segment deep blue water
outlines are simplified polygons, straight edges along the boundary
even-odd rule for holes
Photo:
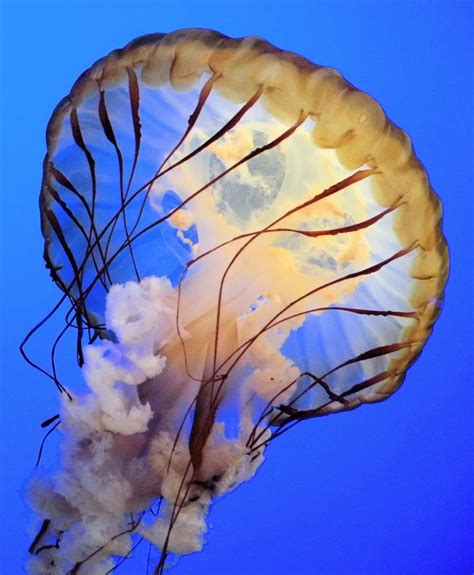
[[[26,536],[27,513],[21,498],[22,485],[33,467],[42,435],[39,423],[57,411],[55,386],[24,363],[17,350],[21,338],[50,308],[59,295],[43,265],[37,203],[45,151],[45,127],[55,105],[68,91],[78,75],[95,60],[141,34],[190,27],[210,27],[232,36],[260,35],[276,45],[340,70],[352,83],[376,97],[391,119],[409,133],[445,208],[444,229],[451,251],[451,269],[443,312],[422,355],[408,373],[404,386],[387,402],[304,423],[275,442],[268,451],[268,459],[254,479],[218,503],[212,510],[208,544],[202,553],[184,558],[173,573],[205,575],[462,575],[474,572],[472,467],[473,351],[473,122],[473,11],[471,2],[323,2],[312,1],[156,2],[87,3],[83,2],[4,2],[1,6],[2,79],[1,176],[1,407],[0,478],[1,484],[0,575],[19,575],[31,537]],[[34,358],[46,360],[47,340],[39,337],[32,348]],[[65,356],[62,369],[72,381],[77,380],[77,369]],[[119,572],[141,575],[145,571],[136,566]]]

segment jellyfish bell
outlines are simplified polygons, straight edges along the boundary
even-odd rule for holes
[[[448,265],[447,247],[441,230],[441,206],[406,134],[386,118],[381,106],[334,71],[277,48],[260,38],[232,39],[211,30],[184,30],[142,37],[103,58],[82,75],[56,109],[49,123],[40,206],[47,266],[70,306],[67,327],[76,326],[78,359],[88,390],[62,393],[58,430],[61,434],[61,466],[53,476],[36,475],[30,483],[30,501],[43,523],[31,546],[30,573],[108,573],[145,538],[162,552],[155,573],[164,570],[167,554],[186,554],[202,548],[210,502],[254,476],[270,441],[300,421],[383,400],[399,387],[409,366],[419,354],[439,313]]]

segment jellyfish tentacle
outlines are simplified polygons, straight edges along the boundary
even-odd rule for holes
[[[141,522],[144,515],[143,512],[136,521],[132,519],[131,527],[111,537],[110,541],[99,547],[98,547],[81,561],[76,562],[72,569],[68,571],[67,575],[77,575],[84,564],[88,562],[92,559],[102,551],[112,542],[119,538],[129,534],[135,531]]]
[[[105,575],[110,575],[113,573],[124,563],[131,557],[139,545],[144,541],[144,537],[142,536],[138,536],[137,540],[131,547],[129,552],[118,560],[114,566],[105,573]],[[127,534],[128,533],[124,533],[123,535]]]
[[[126,196],[124,186],[124,174],[123,157],[122,152],[116,138],[114,130],[107,109],[104,90],[100,90],[98,114],[102,128],[106,137],[114,147],[117,157],[119,172],[119,185],[121,201],[121,205],[125,204]],[[105,257],[107,258],[110,244],[118,218],[117,218],[112,225],[105,248]],[[135,259],[131,244],[129,250],[135,275],[138,281],[140,281],[140,276]],[[122,218],[126,237],[129,238],[129,233],[126,212],[126,210],[122,210]],[[133,180],[131,176],[129,183]],[[97,238],[98,242],[101,238]],[[138,153],[137,158],[138,161]]]
[[[70,112],[69,116],[73,138],[76,144],[83,152],[87,160],[89,168],[92,186],[92,203],[90,213],[90,220],[89,243],[92,239],[93,235],[97,237],[97,232],[95,222],[97,183],[95,169],[95,161],[83,138],[79,120],[76,108],[73,107]],[[97,247],[103,264],[105,261],[105,255],[102,250],[102,247],[99,241]],[[107,269],[106,271],[106,277],[111,284],[112,282]],[[101,282],[107,291],[107,287],[103,278],[101,278]],[[94,253],[92,250],[91,255],[94,261],[94,265],[96,265]]]
[[[53,211],[48,209],[46,212],[46,216],[51,227],[54,231],[60,243],[77,278],[79,277],[79,271],[74,257],[63,234],[61,227]],[[77,310],[76,318],[78,323],[79,331],[80,333],[82,329],[82,316],[85,312],[83,308],[85,301],[81,296]],[[77,350],[79,366],[83,364],[83,358],[82,349],[80,345],[80,340],[78,340]]]
[[[125,195],[125,200],[129,192],[132,182],[133,181],[137,165],[140,151],[141,135],[141,125],[139,108],[140,106],[140,92],[137,77],[132,67],[127,67],[128,82],[133,129],[134,134],[135,144],[132,168],[130,174]]]
[[[22,356],[29,366],[38,371],[53,381],[61,393],[62,387],[59,381],[56,381],[53,375],[49,373],[39,365],[32,361],[25,349],[32,336],[53,316],[62,305],[67,298],[67,294],[65,292],[58,301],[48,313],[43,317],[41,321],[31,328],[20,343],[19,350]]]
[[[38,532],[29,548],[29,553],[34,553],[36,548],[38,544],[41,540],[44,535],[47,531],[51,523],[51,519],[44,519]]]
[[[95,246],[99,248],[99,240],[93,217],[93,213],[89,205],[82,194],[78,190],[59,169],[57,169],[51,161],[50,169],[53,176],[59,184],[65,187],[75,196],[76,196],[84,207],[89,218],[90,226],[89,234],[86,232],[83,227],[76,222],[77,218],[72,219],[82,234],[83,229],[94,267],[98,273],[99,271],[98,265],[94,253]],[[63,200],[59,201],[60,197],[55,188],[50,183],[46,182],[45,186],[53,197],[63,209],[70,218],[73,211],[69,209],[66,211],[67,204]],[[83,268],[79,265],[80,274],[74,277],[75,282],[77,282],[79,291],[82,289]],[[61,286],[61,282],[58,275],[54,274],[55,281]],[[94,244],[91,246],[92,230],[96,239]],[[105,286],[102,278],[101,283]],[[69,287],[68,292],[73,288]],[[62,288],[66,291],[66,286]]]

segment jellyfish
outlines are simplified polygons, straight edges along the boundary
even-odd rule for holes
[[[441,227],[441,206],[407,134],[390,121],[379,104],[333,69],[320,66],[257,37],[231,38],[212,30],[190,29],[144,36],[101,59],[80,76],[70,92],[56,107],[48,126],[40,206],[45,262],[62,295],[46,319],[66,308],[65,323],[52,347],[52,370],[42,369],[59,388],[59,413],[44,424],[60,434],[59,466],[49,474],[39,468],[30,480],[27,497],[40,522],[30,548],[30,574],[110,574],[145,540],[160,552],[153,573],[161,574],[173,558],[203,549],[211,503],[253,477],[264,460],[269,443],[304,419],[320,417],[387,399],[401,385],[407,370],[422,350],[440,310],[448,266],[448,253]],[[54,359],[60,340],[70,331],[75,332],[75,351],[85,386],[74,390],[56,371]]]

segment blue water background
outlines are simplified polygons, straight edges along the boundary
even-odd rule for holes
[[[450,247],[452,266],[443,312],[423,353],[410,371],[402,388],[389,401],[302,424],[270,446],[267,461],[253,480],[213,506],[208,544],[202,553],[184,558],[173,573],[200,575],[466,575],[474,573],[473,518],[473,305],[473,79],[473,2],[404,2],[231,1],[159,2],[5,2],[1,4],[1,164],[0,169],[1,309],[0,575],[23,574],[22,562],[31,539],[25,534],[28,518],[20,491],[34,464],[42,434],[39,423],[56,412],[57,393],[50,382],[24,364],[16,348],[25,332],[49,310],[59,294],[44,268],[37,206],[45,147],[45,127],[55,104],[67,93],[78,75],[98,58],[142,34],[186,27],[209,27],[232,36],[259,35],[280,47],[297,52],[317,63],[332,66],[379,101],[391,119],[409,133],[444,206],[444,228]],[[47,338],[39,337],[31,348],[36,359],[47,359]],[[70,357],[63,357],[62,370],[71,381],[79,379]],[[137,564],[130,571],[126,567],[117,573],[145,574],[144,567]]]

